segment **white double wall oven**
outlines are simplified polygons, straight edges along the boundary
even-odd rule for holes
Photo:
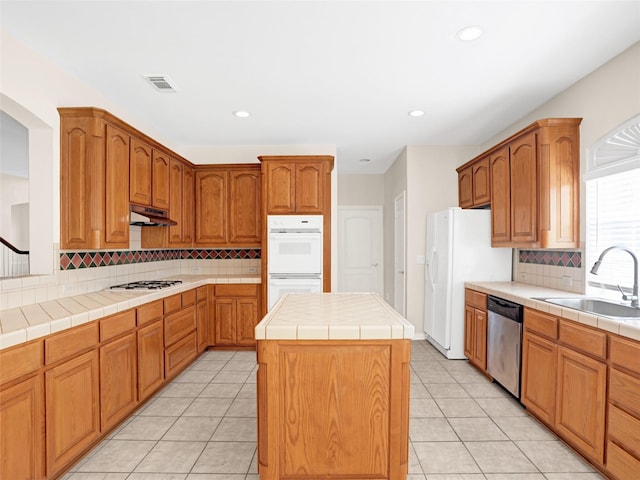
[[[289,293],[322,293],[323,277],[323,215],[269,215],[267,220],[268,234],[267,258],[268,281],[268,310],[272,308],[282,295]]]

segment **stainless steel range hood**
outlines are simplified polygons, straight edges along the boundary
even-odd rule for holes
[[[130,210],[130,225],[143,226],[172,226],[177,225],[177,222],[169,218],[167,211],[153,208],[136,205],[131,205]]]

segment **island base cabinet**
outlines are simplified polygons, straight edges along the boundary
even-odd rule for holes
[[[0,391],[0,479],[27,480],[44,478],[44,427],[44,402],[42,380],[42,376],[37,376]]]
[[[408,467],[409,369],[411,340],[345,340],[325,341],[259,340],[257,344],[258,368],[257,388],[258,404],[258,461],[261,480],[286,479],[319,479],[371,478],[395,480],[406,479]]]
[[[46,436],[47,478],[52,477],[73,460],[100,436],[98,350],[93,350],[51,369],[45,373]]]

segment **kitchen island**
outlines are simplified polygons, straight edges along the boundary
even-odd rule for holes
[[[258,409],[258,466],[261,480],[289,479],[325,479],[368,478],[398,480],[406,478],[408,467],[408,442],[411,339],[415,328],[376,294],[364,293],[286,294],[256,327],[258,370],[257,387]]]

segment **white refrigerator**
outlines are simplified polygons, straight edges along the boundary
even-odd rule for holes
[[[426,338],[444,355],[450,359],[464,359],[464,283],[470,281],[510,281],[512,277],[512,248],[491,248],[491,210],[475,210],[452,207],[445,210],[427,214],[425,269],[425,306],[424,329]]]

